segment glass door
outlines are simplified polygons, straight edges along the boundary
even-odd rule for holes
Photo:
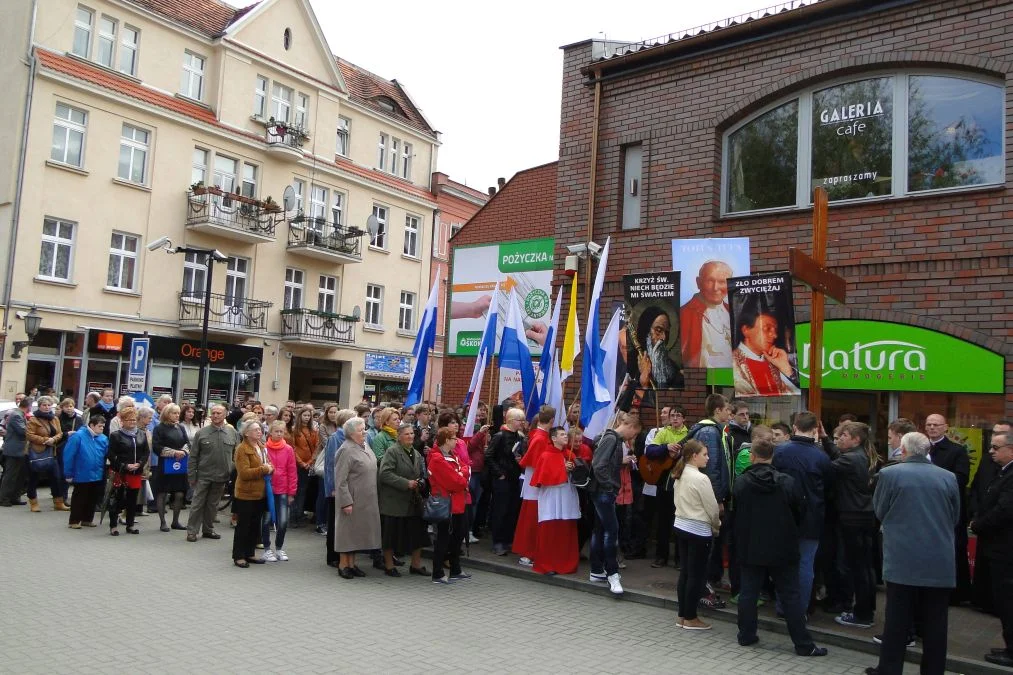
[[[227,261],[224,309],[227,311],[226,320],[229,325],[240,327],[245,327],[247,323],[246,293],[248,274],[249,260],[244,258],[230,256]]]

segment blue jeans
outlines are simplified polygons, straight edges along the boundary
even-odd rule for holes
[[[288,495],[274,494],[276,519],[275,528],[276,532],[275,541],[275,550],[283,549],[285,536],[289,522],[289,510]],[[262,540],[265,550],[270,548],[270,530],[271,518],[270,509],[265,509],[263,515],[261,532]]]
[[[592,534],[589,555],[591,573],[596,574],[604,573],[609,576],[618,573],[617,551],[619,526],[615,506],[616,497],[615,493],[596,493],[592,497],[596,515],[595,524]]]
[[[807,612],[810,602],[814,577],[814,563],[819,543],[819,539],[799,539],[799,546],[800,557],[798,566],[799,594],[803,613]],[[785,615],[779,596],[776,603],[776,611]]]

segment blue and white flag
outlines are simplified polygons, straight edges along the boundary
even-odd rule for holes
[[[467,418],[462,437],[469,438],[474,435],[478,407],[485,369],[495,351],[495,345],[498,319],[499,283],[497,282],[493,293],[489,311],[474,369],[465,404],[469,406]]]
[[[520,311],[517,304],[516,289],[511,289],[508,317],[503,331],[500,348],[500,368],[508,368],[520,371],[522,386],[523,403],[529,401],[535,394],[535,374]]]
[[[605,355],[599,339],[600,313],[601,298],[607,266],[610,243],[610,237],[602,249],[588,310],[588,319],[584,336],[581,387],[581,409],[580,422],[582,427],[586,428],[594,414],[612,403],[613,397],[609,390],[609,381],[615,378],[614,370],[608,373],[605,369]]]
[[[527,408],[527,418],[530,423],[537,414],[541,406],[547,402],[547,396],[550,371],[555,354],[555,345],[560,315],[563,290],[560,286],[544,344],[539,363],[539,371],[542,375],[542,382],[541,387],[536,387],[535,393],[529,401]]]
[[[599,345],[602,355],[604,372],[612,375],[606,379],[606,391],[608,402],[592,414],[583,431],[584,437],[592,440],[609,428],[615,409],[617,397],[615,377],[618,355],[618,349],[622,318],[622,309],[617,309],[614,314]]]
[[[412,352],[413,360],[405,406],[411,406],[421,402],[425,385],[427,365],[430,351],[435,345],[436,337],[438,302],[438,293],[440,278],[437,274],[421,319]]]
[[[545,378],[544,382],[545,398],[544,403],[553,407],[556,411],[553,426],[565,426],[566,412],[563,400],[563,392],[560,366],[558,354],[553,354],[552,363],[549,369],[545,374]]]

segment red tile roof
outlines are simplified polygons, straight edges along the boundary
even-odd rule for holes
[[[435,206],[433,195],[425,189],[377,170],[360,166],[345,158],[337,157],[334,162],[337,167],[349,173],[356,175],[414,197],[426,200]]]
[[[394,118],[428,134],[434,134],[435,130],[430,127],[421,113],[401,86],[396,80],[387,80],[347,61],[339,57],[335,57],[350,96],[355,101],[383,115]],[[381,106],[379,100],[385,97],[391,99],[398,111],[393,113]]]
[[[209,37],[221,36],[229,26],[260,3],[256,2],[244,8],[238,9],[218,0],[128,0],[129,2],[161,15],[172,21],[177,22],[196,30]]]

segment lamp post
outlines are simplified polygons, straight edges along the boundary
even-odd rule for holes
[[[26,335],[28,339],[24,341],[15,341],[12,343],[13,349],[11,356],[12,360],[20,358],[23,349],[31,345],[40,330],[42,320],[42,316],[38,314],[34,305],[28,313],[21,317],[24,322]]]

